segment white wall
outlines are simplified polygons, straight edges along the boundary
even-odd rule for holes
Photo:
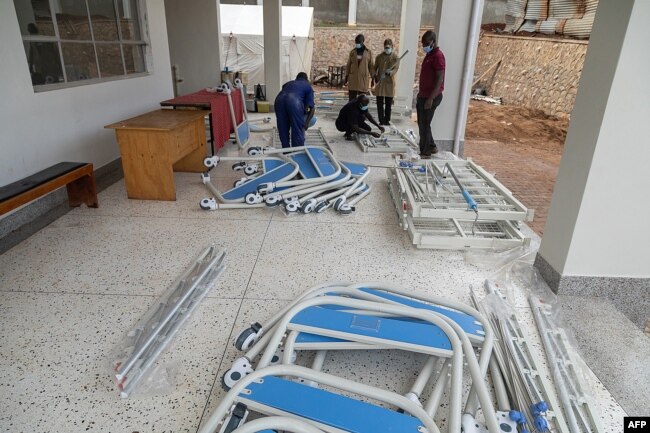
[[[645,21],[650,14],[650,3],[646,0],[622,0],[615,2],[600,2],[567,137],[563,156],[541,247],[539,252],[555,270],[566,276],[650,277],[650,200],[647,194],[650,183],[650,144],[648,140],[648,124],[650,118],[650,94],[645,71],[650,70],[650,51],[647,46],[650,36],[650,28]]]
[[[218,0],[192,0],[190,7],[188,0],[164,0],[166,15],[171,63],[179,66],[178,77],[184,80],[178,84],[178,95],[191,93],[209,87],[218,86],[221,82],[220,78],[221,64],[220,57],[221,47],[219,5]]]
[[[98,168],[118,158],[119,152],[113,131],[103,129],[104,125],[158,108],[160,101],[172,97],[172,84],[163,0],[147,0],[146,4],[153,61],[151,74],[147,76],[36,93],[33,90],[13,1],[0,1],[0,132],[0,185],[7,184],[62,161],[92,162]]]

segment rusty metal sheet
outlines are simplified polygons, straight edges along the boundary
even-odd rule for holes
[[[564,34],[567,35],[579,38],[589,38],[592,29],[595,16],[595,13],[590,13],[579,19],[568,19],[564,27]]]
[[[528,0],[526,7],[525,19],[529,20],[546,20],[549,15],[549,0]]]
[[[586,9],[586,0],[549,0],[549,16],[558,19],[578,19],[584,16]]]
[[[526,9],[527,0],[508,0],[506,6],[506,15],[510,15],[511,17],[520,18],[524,18]]]

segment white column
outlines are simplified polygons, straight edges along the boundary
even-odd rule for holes
[[[357,0],[349,0],[348,21],[348,25],[351,26],[356,26],[357,24]]]
[[[281,88],[281,31],[282,27],[281,4],[281,0],[265,0],[263,7],[264,45],[264,64],[266,93],[267,99],[272,105]]]
[[[568,132],[558,175],[539,253],[556,272],[568,276],[650,277],[650,200],[647,195],[650,184],[650,155],[647,128],[650,117],[650,93],[644,71],[650,69],[650,51],[646,48],[650,37],[650,28],[644,20],[650,15],[650,3],[646,0],[621,0],[599,3]]]
[[[470,32],[472,5],[474,1],[438,0],[438,26],[435,30],[438,36],[438,45],[445,55],[446,65],[443,99],[435,114],[432,124],[432,132],[435,140],[441,150],[453,150],[453,145],[459,119],[459,110],[465,109],[462,103],[465,98],[469,98],[469,92],[464,88],[462,78],[467,56],[468,42]],[[468,67],[472,71],[475,58],[475,50],[473,56],[471,51]],[[460,119],[461,123],[461,135],[464,135],[464,119]],[[463,145],[461,142],[460,152],[462,155]]]
[[[184,80],[178,84],[179,95],[194,92],[206,87],[217,86],[220,82],[221,61],[220,56],[221,48],[220,39],[219,2],[215,0],[194,0],[191,7],[187,7],[187,2],[183,0],[164,0],[167,27],[170,59],[172,65],[178,65],[178,77]]]
[[[302,6],[305,7],[310,7],[310,1],[308,0],[302,0]]]
[[[406,97],[405,106],[411,107],[413,100],[413,86],[415,78],[417,56],[419,48],[419,31],[422,12],[422,0],[402,0],[402,6],[400,26],[399,56],[407,50],[410,52],[401,60],[396,82],[396,95]]]

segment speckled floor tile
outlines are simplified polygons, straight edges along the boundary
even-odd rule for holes
[[[0,258],[0,289],[6,291],[30,291],[139,294],[152,295],[162,293],[205,247],[213,243],[228,251],[226,262],[228,269],[221,278],[213,296],[240,297],[246,286],[269,223],[261,221],[226,220],[212,221],[200,219],[103,217],[68,214],[4,254]]]
[[[2,322],[0,335],[0,401],[0,430],[10,432],[76,432],[80,431],[103,432],[195,432],[217,371],[239,302],[235,300],[205,299],[177,338],[170,351],[163,356],[160,364],[177,369],[177,385],[171,393],[120,400],[111,377],[111,352],[124,333],[146,310],[153,297],[145,297],[18,293],[0,293],[0,315]]]
[[[413,247],[407,234],[396,225],[360,225],[325,223],[306,224],[298,222],[283,222],[273,220],[270,226],[258,259],[246,296],[252,298],[292,299],[299,293],[314,285],[327,281],[384,281],[469,302],[469,283],[481,284],[486,272],[466,263],[461,252],[447,251],[419,250]]]

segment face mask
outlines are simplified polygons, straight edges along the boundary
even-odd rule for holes
[[[386,54],[390,55],[392,52],[392,48],[390,47],[386,47],[384,50]]]
[[[355,46],[356,49],[360,49],[362,48],[362,44],[360,43],[356,43]]]
[[[434,49],[433,48],[432,46],[427,46],[423,47],[424,52],[428,54],[430,52]]]
[[[368,109],[368,105],[361,105],[361,107],[360,107],[362,111],[367,111]]]

